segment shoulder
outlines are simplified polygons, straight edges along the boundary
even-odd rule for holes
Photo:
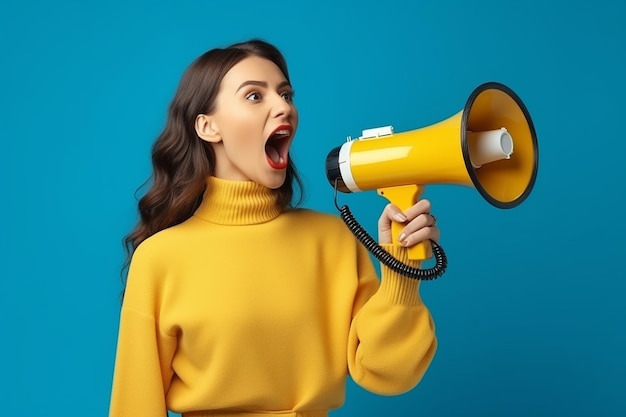
[[[326,240],[330,238],[346,243],[351,242],[356,242],[356,238],[352,233],[345,222],[338,215],[302,208],[289,211],[283,214],[287,216],[293,228],[304,229],[306,233],[317,235]]]
[[[169,228],[158,232],[150,236],[140,243],[135,250],[133,257],[146,257],[157,256],[164,251],[166,251],[172,242],[172,237],[175,237],[175,232],[173,235],[171,227]]]
[[[172,260],[172,254],[177,253],[187,240],[190,230],[186,225],[187,221],[178,225],[167,228],[156,233],[147,238],[137,246],[132,257],[132,263],[143,264],[150,264],[156,266],[165,260]]]
[[[369,276],[373,267],[368,251],[340,216],[308,209],[296,209],[284,214],[292,217],[289,225],[291,234],[301,241],[306,241],[307,247],[317,255],[317,261],[326,260],[332,263],[332,270],[342,265],[353,271],[355,264],[359,270],[366,271],[365,275]]]
[[[132,306],[138,311],[151,312],[151,308],[146,303],[161,299],[162,294],[172,270],[180,261],[181,249],[185,234],[179,226],[174,226],[153,234],[140,243],[134,251],[131,258],[126,283],[125,304]]]
[[[305,208],[299,208],[286,211],[283,215],[288,217],[291,221],[301,222],[304,224],[310,224],[314,226],[337,228],[339,229],[346,228],[345,223],[336,215]]]

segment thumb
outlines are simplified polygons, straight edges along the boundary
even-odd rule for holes
[[[385,207],[379,218],[378,223],[378,229],[379,243],[392,243],[392,239],[391,226],[393,221],[401,223],[405,223],[407,220],[407,218],[398,207],[393,204],[389,203]]]

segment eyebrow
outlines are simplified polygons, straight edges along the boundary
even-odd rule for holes
[[[266,88],[268,87],[268,83],[263,81],[247,80],[249,81],[245,81],[237,88],[236,92],[240,90],[244,87],[248,85],[253,85],[262,87]],[[278,89],[282,88],[286,86],[290,86],[289,82],[285,80],[278,85]]]

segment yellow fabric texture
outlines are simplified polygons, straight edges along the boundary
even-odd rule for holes
[[[433,358],[437,343],[430,313],[419,297],[419,281],[405,278],[383,267],[380,282],[368,253],[338,217],[306,209],[278,210],[274,192],[255,183],[230,181],[210,177],[202,204],[191,219],[162,231],[145,240],[133,253],[121,315],[110,409],[110,417],[165,417],[167,408],[177,413],[204,412],[198,415],[249,413],[256,415],[307,412],[318,415],[343,405],[346,378],[349,374],[357,384],[373,392],[390,396],[406,392],[419,382]],[[406,261],[406,250],[390,245],[383,246],[399,259]]]

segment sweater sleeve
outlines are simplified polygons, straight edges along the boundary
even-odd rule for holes
[[[434,323],[428,309],[422,302],[419,295],[419,281],[398,274],[383,265],[381,271],[381,282],[377,291],[368,299],[362,295],[372,290],[372,277],[361,277],[355,307],[354,317],[351,325],[348,347],[348,362],[350,374],[355,382],[367,390],[384,395],[395,395],[408,391],[417,385],[425,373],[434,356],[437,345]],[[406,249],[392,245],[382,245],[388,252],[401,261],[415,266],[416,262],[408,260]]]
[[[114,417],[132,417],[136,416],[153,417],[167,417],[167,411],[165,397],[173,374],[171,363],[176,347],[176,338],[161,331],[156,318],[158,309],[159,289],[155,282],[155,269],[149,260],[138,251],[133,258],[129,272],[123,307],[121,312],[109,416]]]

